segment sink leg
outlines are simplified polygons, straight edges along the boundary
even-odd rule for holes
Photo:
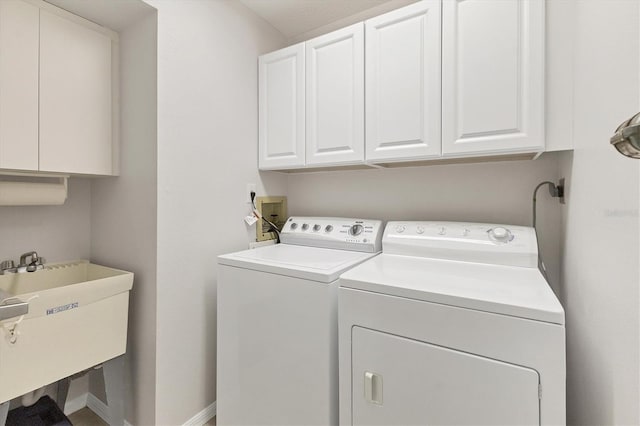
[[[1,404],[0,405],[0,426],[5,426],[9,410],[10,401],[7,401]]]
[[[57,393],[56,402],[61,411],[65,412],[64,411],[70,385],[71,378],[67,377],[59,381],[57,385]]]
[[[124,426],[124,355],[103,363],[103,372],[107,402],[110,413],[110,426]]]

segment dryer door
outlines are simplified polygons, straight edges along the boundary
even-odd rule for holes
[[[539,425],[539,375],[535,370],[380,332],[354,326],[352,330],[352,425]]]

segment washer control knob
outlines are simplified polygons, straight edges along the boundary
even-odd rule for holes
[[[470,234],[470,230],[465,228],[463,231],[462,235],[466,237],[467,236]]]
[[[305,231],[309,228],[309,225],[305,223],[305,224],[302,225],[302,230]]]
[[[291,230],[295,230],[298,226],[298,224],[294,222],[295,223],[291,223],[290,228]]]
[[[444,227],[440,227],[439,230],[438,234],[441,235],[446,235],[446,228]]]
[[[508,242],[512,240],[512,235],[510,231],[506,228],[502,227],[495,227],[497,228],[493,228],[488,231],[490,238],[494,240],[494,241],[503,242]]]
[[[405,226],[403,225],[397,225],[395,229],[397,233],[403,233],[405,230]]]
[[[351,226],[349,230],[349,234],[353,236],[357,236],[361,234],[362,233],[364,229],[362,225],[358,224],[355,224]]]
[[[313,227],[313,231],[316,232],[320,230],[321,228],[322,227],[318,224],[315,224]]]
[[[329,233],[330,232],[333,230],[333,226],[331,225],[327,225],[325,228],[325,232]]]
[[[416,231],[419,234],[423,234],[425,230],[423,226],[417,226]]]

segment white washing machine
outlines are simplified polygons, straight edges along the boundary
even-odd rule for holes
[[[340,376],[340,425],[556,425],[565,424],[565,332],[563,308],[537,267],[537,244],[534,230],[528,227],[442,222],[390,222],[385,229],[382,254],[341,275],[339,292]]]
[[[281,233],[281,244],[219,256],[217,331],[217,425],[338,425],[338,367],[337,280],[343,272],[375,256],[381,249],[382,221],[336,218],[291,217],[286,223]]]

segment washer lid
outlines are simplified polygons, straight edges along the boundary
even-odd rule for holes
[[[350,288],[488,312],[559,324],[564,324],[564,310],[543,276],[537,268],[495,265],[385,254],[379,256],[352,269],[341,276],[340,286]]]
[[[337,280],[342,272],[378,254],[371,253],[283,244],[274,245],[223,255],[218,257],[219,264],[294,277],[328,283]]]

